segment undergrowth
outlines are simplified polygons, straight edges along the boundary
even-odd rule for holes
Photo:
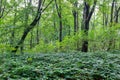
[[[13,56],[10,54],[1,54],[0,57],[0,80],[120,80],[120,51],[115,51],[111,52],[104,52],[86,53],[80,53],[82,52],[74,53],[65,53],[47,54],[26,54]]]

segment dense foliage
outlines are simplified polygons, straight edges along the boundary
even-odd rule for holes
[[[120,80],[120,0],[0,0],[0,80]]]
[[[16,55],[12,56],[11,54],[1,54],[0,57],[0,80],[120,80],[120,51],[114,51],[112,52],[104,52],[86,53],[80,53],[82,52],[74,53],[70,53],[44,54],[32,54]]]
[[[120,5],[119,7],[120,1],[118,0],[0,0],[0,52],[9,52],[16,49],[16,45],[18,48],[18,52],[58,52],[78,51],[82,51],[82,50],[85,46],[84,42],[87,41],[86,45],[88,49],[86,50],[89,51],[96,51],[101,50],[99,51],[114,50],[119,50],[120,48]],[[40,13],[38,13],[42,11],[37,11],[40,10],[45,10]],[[29,28],[31,24],[32,24],[32,28]],[[84,12],[88,12],[90,14],[88,14]],[[34,21],[36,17],[37,17],[36,21]],[[89,17],[89,21],[85,21],[88,19]],[[84,23],[86,22],[84,21],[88,22],[90,23]],[[88,26],[84,27],[86,26],[84,25],[90,25]],[[26,35],[27,36],[22,36],[22,35]]]

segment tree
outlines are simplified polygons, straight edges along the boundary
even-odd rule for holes
[[[79,26],[78,28],[79,24],[78,26],[78,1],[76,0],[73,4],[74,8],[73,11],[74,23],[74,36],[78,30]]]
[[[63,28],[62,23],[62,16],[61,9],[62,11],[61,4],[61,0],[59,0],[59,5],[56,0],[55,0],[55,4],[56,6],[57,12],[59,19],[59,42],[62,42],[62,26]]]
[[[112,6],[111,6],[111,14],[110,14],[110,27],[113,27],[115,23],[118,23],[118,17],[119,15],[118,15],[120,10],[120,7],[117,8],[117,1],[115,0],[113,0],[111,4]],[[113,45],[115,46],[115,40],[113,38],[110,39],[110,41],[109,41],[109,47],[108,48],[109,51],[111,48],[113,48]],[[113,33],[110,31],[110,33]],[[113,43],[114,43],[114,44]]]
[[[84,36],[82,37],[86,36],[87,38],[88,34],[89,28],[89,23],[93,13],[94,12],[97,0],[94,0],[94,3],[90,11],[90,5],[88,1],[84,0],[84,4],[83,15],[83,19],[82,26],[81,27],[84,32]],[[84,41],[83,39],[82,48],[82,52],[87,52],[88,50],[88,40],[86,38]]]
[[[12,50],[12,52],[16,52],[21,44],[23,44],[24,41],[27,35],[35,26],[40,19],[42,14],[43,11],[44,13],[44,11],[52,2],[51,0],[50,3],[43,9],[42,5],[43,6],[44,5],[44,1],[40,0],[39,0],[38,4],[38,8],[36,16],[30,25],[26,27],[20,40],[14,48],[16,49]]]
[[[119,34],[120,8],[119,4],[120,0],[104,0],[100,1],[96,0],[0,0],[0,37],[0,48],[0,52],[6,52],[10,51],[17,52],[47,52],[66,51],[64,52],[73,51],[84,51],[82,52],[101,50],[106,50],[119,49],[119,39],[120,41]],[[81,29],[80,30],[79,25],[81,25]],[[38,5],[38,2],[42,2],[40,3]]]

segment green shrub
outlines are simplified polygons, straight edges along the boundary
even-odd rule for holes
[[[120,78],[120,61],[119,63],[120,57],[120,51],[112,51],[110,52],[103,52],[87,53],[83,53],[77,52],[79,53],[70,53],[48,54],[25,54],[13,57],[9,55],[11,54],[4,54],[0,55],[1,58],[2,56],[1,60],[3,60],[3,64],[1,64],[0,69],[0,80],[21,80],[60,80],[99,80],[99,79],[104,80],[119,80]]]

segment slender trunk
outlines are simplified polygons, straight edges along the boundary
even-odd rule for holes
[[[115,17],[114,22],[117,23],[118,23],[119,19],[118,21],[119,18],[119,15],[120,7],[117,8],[117,5],[115,5]],[[114,40],[114,45],[113,43],[114,50],[116,48],[116,44],[117,40],[115,38]]]
[[[62,10],[61,5],[61,0],[59,0],[59,6],[58,4],[56,0],[55,0],[55,4],[56,6],[57,12],[59,19],[59,42],[62,42],[62,17],[61,8]]]
[[[76,13],[76,12],[73,13],[74,19],[74,36],[76,34],[77,30],[77,26],[76,21],[77,23],[76,18],[77,20]]]
[[[113,0],[112,3],[111,9],[110,20],[110,25],[111,23],[110,27],[114,26],[113,25],[114,13],[115,1],[116,0]],[[112,47],[113,43],[113,39],[114,38],[110,39],[108,49],[106,50],[110,50]],[[110,33],[112,33],[111,30]]]
[[[118,23],[119,19],[119,15],[120,7],[119,8],[115,10],[115,21],[113,22]]]
[[[16,26],[16,8],[15,10],[14,19],[13,26],[15,26],[12,28],[11,37],[11,43],[10,41],[12,48],[14,46],[15,34],[14,28]]]
[[[60,25],[59,32],[60,30],[59,37],[59,42],[62,42],[62,17],[60,15],[59,20],[60,18],[59,25]]]
[[[38,45],[39,43],[39,21],[38,24],[36,31],[36,39]]]
[[[74,36],[78,30],[78,9],[77,11],[78,6],[78,2],[76,0],[74,4],[75,9],[73,11],[74,23]]]
[[[71,28],[69,24],[68,28],[69,26],[68,31],[68,36],[72,35],[71,34]]]
[[[105,24],[107,27],[108,23],[108,14],[106,12],[105,17]]]
[[[111,8],[111,11],[110,20],[111,25],[113,22],[114,10],[115,4],[115,0],[113,0]],[[112,26],[113,25],[109,26],[112,27]]]
[[[53,20],[54,30],[54,40],[58,40],[59,39],[58,36],[58,32],[57,34],[58,30],[56,24],[56,14],[54,13],[55,11],[55,5],[54,3],[52,10],[53,8],[53,14],[52,12],[53,16]]]
[[[30,49],[32,49],[33,45],[33,32],[31,32],[30,43]]]

